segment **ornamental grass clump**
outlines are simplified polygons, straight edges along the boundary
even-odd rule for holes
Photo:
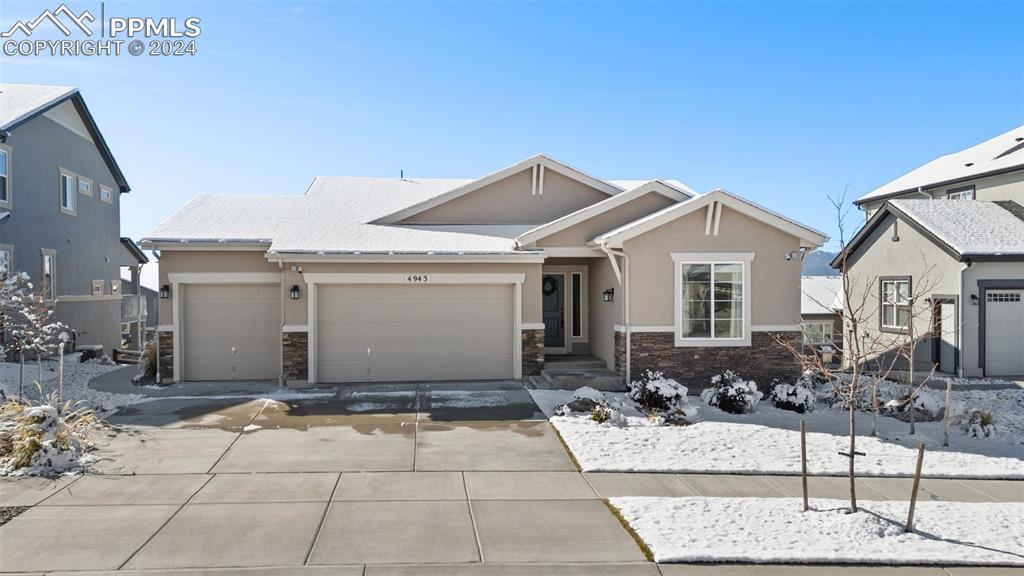
[[[983,410],[971,410],[961,425],[962,430],[968,437],[977,438],[983,438],[994,437],[996,434],[995,416],[992,412]]]
[[[723,411],[735,414],[743,414],[753,412],[764,395],[758,391],[755,381],[745,381],[737,374],[728,370],[721,374],[713,376],[711,380],[712,386],[701,393],[701,399],[707,404],[718,408]]]
[[[86,408],[75,408],[71,400],[60,404],[54,392],[37,402],[18,398],[9,400],[0,407],[0,475],[31,475],[54,476],[80,470],[93,459],[86,453],[92,445],[90,431],[100,423],[95,413]]]

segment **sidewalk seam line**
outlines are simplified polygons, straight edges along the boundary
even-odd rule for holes
[[[160,533],[195,496],[214,476],[209,474],[205,482],[183,503],[137,548],[118,566],[116,570],[121,570],[147,545]]]
[[[468,494],[468,488],[465,476],[465,471],[462,471],[461,474],[464,490],[466,494],[466,501],[474,533],[474,537],[478,548],[478,555],[480,564],[484,562],[484,557],[478,529],[472,504]]]
[[[318,526],[308,550],[302,566],[308,566],[312,554],[323,528],[326,518],[333,503],[333,499],[340,484],[340,480],[342,476],[343,472],[339,472],[336,481],[326,505]],[[365,572],[365,564],[364,566],[364,574]]]

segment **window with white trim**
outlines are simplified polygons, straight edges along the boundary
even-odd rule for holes
[[[44,249],[42,252],[42,264],[40,288],[43,299],[49,301],[55,300],[56,294],[56,251]]]
[[[972,185],[971,187],[952,190],[947,192],[947,199],[954,200],[975,200],[975,189]]]
[[[881,284],[881,327],[896,330],[904,330],[908,328],[910,319],[909,303],[910,291],[910,279],[894,279],[886,280],[882,279]]]
[[[0,146],[0,205],[8,206],[10,202],[10,151]]]
[[[91,179],[82,176],[78,176],[78,190],[81,194],[92,197],[93,193],[93,183]]]
[[[743,262],[691,263],[682,262],[679,269],[681,289],[679,339],[738,339],[744,336],[743,291]]]
[[[67,214],[75,214],[76,210],[76,180],[75,175],[62,169],[60,172],[60,211]]]
[[[112,203],[113,197],[113,190],[109,187],[101,184],[99,187],[99,196],[101,200],[108,203]]]
[[[803,340],[805,345],[827,345],[832,343],[832,337],[833,322],[803,322]]]

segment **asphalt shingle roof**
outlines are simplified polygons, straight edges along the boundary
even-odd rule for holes
[[[1008,210],[994,202],[965,200],[897,199],[889,201],[890,205],[910,218],[961,255],[1024,255],[1024,222]]]
[[[10,84],[4,83],[0,85],[0,129],[6,129],[44,108],[77,92],[77,88],[62,86]]]

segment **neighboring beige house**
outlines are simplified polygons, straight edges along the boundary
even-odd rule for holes
[[[803,334],[803,344],[805,352],[813,347],[821,352],[823,359],[834,363],[840,360],[843,347],[843,282],[841,276],[802,276],[801,281],[801,314]]]
[[[142,246],[159,251],[161,287],[159,339],[162,378],[176,380],[279,379],[292,384],[384,381],[518,379],[540,374],[547,361],[591,355],[622,380],[654,368],[700,388],[714,373],[731,368],[759,381],[796,375],[800,366],[769,334],[800,338],[800,253],[823,244],[821,233],[719,189],[702,195],[674,180],[602,180],[540,154],[475,180],[318,177],[303,196],[197,196],[147,235]]]
[[[915,334],[929,334],[915,349],[916,368],[963,376],[1019,376],[1024,374],[1024,127],[1019,127],[974,147],[939,158],[857,200],[857,204],[869,215],[867,222],[832,264],[839,269],[845,253],[851,285],[856,289],[849,301],[868,303],[863,316],[870,317],[866,338],[878,337],[891,344],[890,353],[905,339],[912,321]],[[927,290],[916,317],[912,319],[906,303],[915,291]]]

